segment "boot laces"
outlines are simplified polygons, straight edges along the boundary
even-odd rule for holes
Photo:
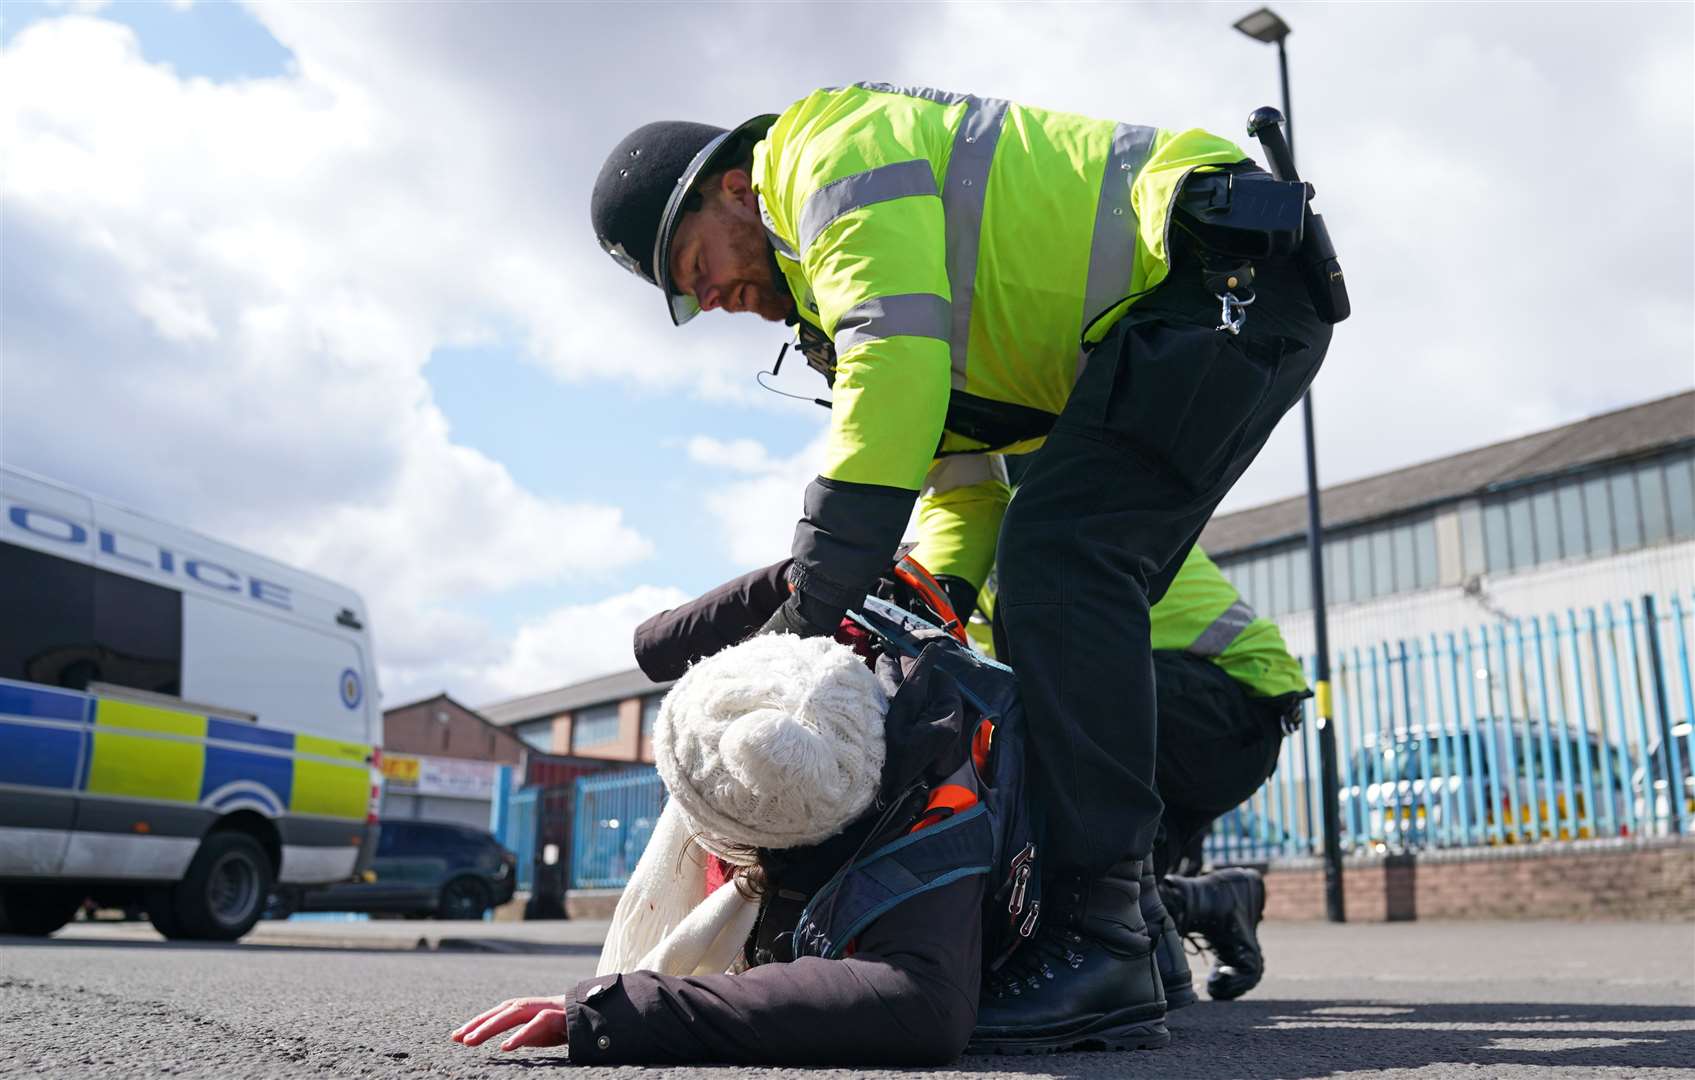
[[[1086,958],[1083,937],[1072,930],[1044,928],[1027,945],[1014,953],[1000,970],[990,974],[986,988],[996,998],[1015,997],[1036,990],[1056,978],[1056,968],[1077,969]]]

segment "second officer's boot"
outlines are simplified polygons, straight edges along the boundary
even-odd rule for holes
[[[1257,937],[1257,927],[1263,915],[1266,891],[1261,875],[1254,869],[1231,867],[1190,878],[1167,875],[1165,900],[1181,933],[1200,933],[1218,959],[1207,981],[1208,994],[1215,1000],[1232,1000],[1243,995],[1260,983],[1265,965]]]
[[[1166,1006],[1152,940],[1139,905],[1141,860],[1126,860],[1091,882],[1058,880],[1044,886],[1042,920],[1036,934],[997,971],[985,975],[977,1021],[967,1053],[1043,1053],[1077,1049],[1142,1049],[1166,1046],[1170,1037],[1164,1021]]]
[[[1168,1010],[1178,1009],[1198,1002],[1182,937],[1173,918],[1164,905],[1151,868],[1151,861],[1145,860],[1139,884],[1141,913],[1155,944],[1158,967]]]

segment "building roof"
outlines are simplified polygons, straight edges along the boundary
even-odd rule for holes
[[[497,725],[507,726],[527,720],[552,716],[593,705],[619,701],[629,698],[662,692],[672,686],[671,682],[655,683],[637,668],[550,690],[487,705],[480,710],[481,714]]]
[[[1695,440],[1695,390],[1578,420],[1570,424],[1428,462],[1322,489],[1321,502],[1325,528],[1335,528],[1459,499],[1601,463],[1638,456]],[[1215,556],[1304,534],[1306,526],[1305,494],[1215,517],[1202,534],[1201,545]]]
[[[478,711],[458,701],[446,692],[440,692],[431,696],[414,700],[398,705],[388,706],[383,709],[384,715],[391,713],[441,701],[446,702],[472,715],[481,717]]]

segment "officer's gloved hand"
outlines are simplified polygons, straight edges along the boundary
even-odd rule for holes
[[[836,610],[800,591],[796,591],[780,606],[776,612],[756,633],[791,633],[801,637],[833,636],[845,612]]]

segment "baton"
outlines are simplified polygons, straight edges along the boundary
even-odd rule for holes
[[[1296,254],[1297,265],[1317,314],[1327,323],[1334,324],[1346,319],[1352,313],[1344,275],[1322,216],[1315,214],[1310,206],[1314,188],[1308,183],[1302,243]],[[1249,116],[1247,128],[1249,135],[1257,139],[1264,149],[1274,177],[1280,181],[1299,182],[1292,153],[1283,130],[1284,116],[1275,108],[1263,105]]]

